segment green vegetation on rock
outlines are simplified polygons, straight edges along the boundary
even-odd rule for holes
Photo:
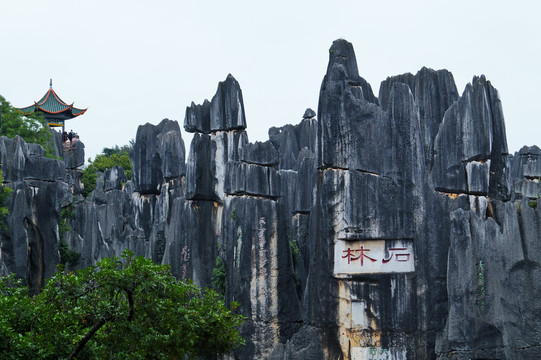
[[[297,266],[300,253],[300,251],[297,244],[295,240],[291,241],[289,241],[290,248],[292,256],[293,264],[293,265],[296,269]]]
[[[226,269],[222,259],[220,256],[217,256],[215,266],[213,270],[212,275],[213,282],[212,284],[214,288],[220,295],[225,296],[226,288]]]
[[[59,246],[60,258],[60,263],[64,265],[75,266],[79,263],[79,261],[81,254],[78,252],[70,248],[67,242],[65,241],[64,236],[66,233],[71,231],[71,228],[67,220],[72,220],[75,216],[73,206],[71,204],[67,206],[62,208],[61,213],[59,225],[60,247]]]
[[[125,145],[122,147],[115,146],[114,148],[104,148],[101,154],[97,155],[93,161],[89,158],[89,164],[83,171],[82,184],[83,182],[85,196],[89,196],[96,187],[97,175],[98,171],[103,172],[107,169],[116,166],[122,167],[127,178],[131,180],[132,174],[132,165],[129,156],[129,152],[133,145],[133,142],[130,142],[130,145]]]
[[[54,149],[52,145],[53,140],[51,131],[44,118],[38,112],[27,116],[22,113],[12,106],[4,97],[0,95],[0,104],[1,120],[0,135],[14,138],[17,134],[27,143],[35,143],[41,145],[45,150],[46,157],[51,158],[56,158]]]

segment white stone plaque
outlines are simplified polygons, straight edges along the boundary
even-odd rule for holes
[[[351,360],[404,360],[407,358],[405,350],[400,348],[393,348],[387,349],[379,347],[351,347]]]
[[[337,277],[346,277],[350,275],[361,274],[392,273],[403,273],[414,272],[414,261],[413,240],[366,240],[358,241],[336,240],[334,247],[334,275]]]

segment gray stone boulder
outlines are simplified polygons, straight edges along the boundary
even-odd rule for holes
[[[75,169],[83,166],[85,161],[84,156],[84,151],[85,147],[83,142],[79,141],[76,141],[71,149],[64,151],[62,157],[65,163],[66,169]]]
[[[104,191],[117,190],[122,190],[123,185],[128,181],[123,168],[118,166],[114,166],[113,168],[105,170],[104,177],[105,181],[104,186]]]
[[[44,149],[40,145],[34,144],[27,144],[21,137],[17,136],[12,139],[5,137],[0,137],[0,152],[3,175],[5,180],[11,182],[35,179],[50,181],[54,181],[61,180],[64,176],[64,163],[59,160],[46,158]]]
[[[227,166],[225,186],[225,193],[232,195],[253,195],[271,198],[277,198],[280,194],[280,185],[279,176],[275,168],[253,164],[238,162],[229,162]]]
[[[161,185],[165,178],[172,178],[184,176],[186,172],[185,165],[185,149],[178,122],[165,119],[159,124],[155,126],[148,123],[138,127],[135,144],[133,149],[130,154],[130,158],[133,166],[133,181],[136,191],[145,194],[159,194]]]
[[[307,108],[305,111],[304,116],[303,114],[303,119],[312,119],[316,117],[317,115],[315,111],[310,108]]]
[[[192,140],[188,160],[186,167],[186,191],[185,198],[191,200],[205,200],[218,201],[218,196],[215,191],[216,179],[213,172],[212,151],[212,144],[210,135],[196,133]]]
[[[193,101],[190,106],[191,107],[187,107],[185,116],[184,125],[184,129],[188,132],[197,132],[206,134],[210,134],[210,102],[206,99],[202,105],[196,105]]]
[[[246,143],[241,149],[240,154],[240,158],[242,162],[261,165],[266,166],[276,166],[279,162],[279,155],[277,151],[270,141],[264,142]]]
[[[535,146],[528,147],[524,145],[511,159],[511,175],[514,185],[513,190],[515,199],[521,199],[525,197],[532,199],[538,199],[541,195],[541,150],[539,147]]]

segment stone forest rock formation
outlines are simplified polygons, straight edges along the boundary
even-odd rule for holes
[[[9,203],[8,231],[2,235],[0,260],[1,272],[16,272],[36,291],[55,272],[61,238],[81,254],[78,269],[128,248],[159,263],[169,264],[178,279],[191,279],[201,287],[212,286],[217,256],[225,266],[225,300],[241,302],[240,310],[247,318],[241,330],[248,342],[230,358],[234,359],[538,359],[541,352],[541,206],[536,205],[541,192],[541,149],[527,146],[514,155],[508,153],[502,107],[498,92],[484,76],[474,78],[460,96],[450,72],[423,68],[416,74],[404,74],[384,79],[377,98],[369,85],[359,74],[352,45],[343,39],[332,43],[328,68],[323,80],[317,113],[308,108],[299,124],[270,129],[267,142],[249,143],[241,87],[231,74],[222,82],[212,100],[187,107],[183,128],[194,134],[187,156],[178,122],[170,120],[139,126],[132,154],[133,178],[127,182],[122,168],[113,168],[99,175],[96,190],[86,199],[82,196],[80,180],[84,146],[63,155],[64,161],[46,159],[42,147],[16,139],[0,138],[0,156],[6,184],[14,190]],[[61,208],[72,207],[74,215],[67,220],[72,230],[60,234]]]

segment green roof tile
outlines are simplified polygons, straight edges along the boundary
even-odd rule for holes
[[[62,121],[70,119],[85,113],[87,109],[82,109],[74,108],[73,104],[69,105],[62,100],[51,87],[39,101],[30,106],[22,108],[18,108],[18,110],[26,114],[30,114],[36,111],[42,112],[44,116],[47,120]]]

